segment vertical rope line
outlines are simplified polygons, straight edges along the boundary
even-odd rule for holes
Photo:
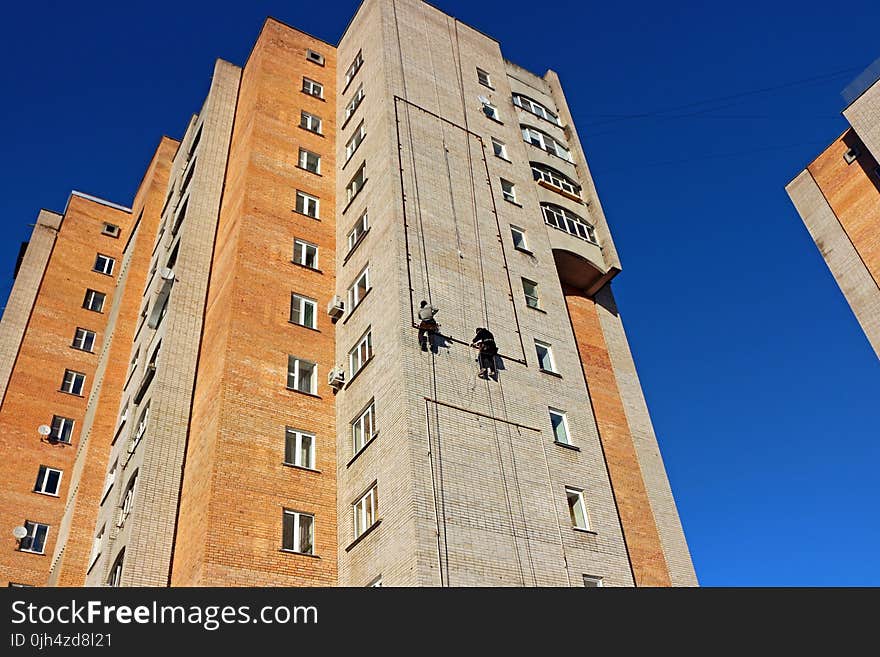
[[[431,467],[432,499],[435,512],[436,530],[438,557],[438,565],[441,587],[445,586],[444,580],[440,525],[440,513],[436,489],[436,479],[434,465],[433,451],[431,437],[429,402],[425,399],[425,409],[426,429],[428,438],[429,450],[429,462]]]

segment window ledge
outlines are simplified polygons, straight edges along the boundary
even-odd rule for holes
[[[356,193],[351,197],[344,207],[340,213],[344,215],[352,205],[361,193],[369,179],[370,178],[365,178],[362,184]]]
[[[316,559],[320,559],[321,557],[315,554],[305,553],[290,549],[280,548],[279,551],[280,552],[293,555],[302,556]]]
[[[322,220],[318,217],[312,216],[305,213],[299,211],[294,208],[292,211],[295,214],[301,215],[313,220],[314,221],[320,221]]]
[[[572,527],[572,529],[576,532],[597,536],[598,534],[596,531],[584,528],[576,527]]]
[[[58,392],[76,397],[82,398],[86,397],[82,394],[75,393],[66,391],[62,389],[59,389]]]
[[[362,365],[358,370],[346,383],[342,389],[344,390],[349,388],[358,377],[374,359],[376,355],[371,355]]]
[[[73,345],[70,345],[70,348],[80,352],[89,354],[93,354],[97,353],[93,350],[90,350],[82,349]]]
[[[533,306],[531,306],[527,304],[527,308],[539,312],[543,314],[547,314],[547,311],[539,307]]]
[[[515,200],[504,198],[505,201],[516,206],[520,208],[524,208],[522,207],[524,206]]]
[[[554,444],[560,447],[575,451],[581,451],[579,447],[568,443],[564,443],[554,439]]]
[[[305,466],[302,466],[291,463],[286,462],[282,462],[283,466],[296,469],[318,474],[321,474],[322,471],[314,468],[310,468]]]
[[[525,248],[514,246],[515,250],[519,251],[530,256],[534,256],[534,252],[526,248]]]
[[[309,97],[322,102],[326,102],[326,99],[320,96],[317,96],[308,92],[304,90],[301,90],[301,93]]]
[[[113,274],[112,273],[108,274],[104,272],[97,270],[93,269],[92,272],[95,273],[96,273],[113,278]]]
[[[285,386],[287,391],[299,394],[318,399],[323,399],[319,394],[314,393],[302,391]]]
[[[51,497],[59,498],[61,496],[57,493],[50,493],[42,491],[38,491],[34,490],[33,493]]]
[[[368,227],[361,235],[343,258],[342,265],[344,266],[354,252],[359,246],[363,241],[372,228]]]
[[[358,308],[362,306],[364,302],[369,295],[373,288],[371,286],[364,294],[361,298],[357,305],[352,308],[346,315],[342,321],[342,325],[345,325]]]
[[[308,133],[319,137],[324,138],[325,136],[323,133],[314,131],[304,127],[302,125],[298,125],[297,127],[302,130]]]
[[[321,274],[323,274],[322,270],[316,268],[310,267],[301,263],[299,263],[293,260],[289,261],[298,267],[311,271]]]
[[[45,557],[47,553],[23,549],[16,550],[22,553],[29,554],[37,556],[41,556]]]
[[[513,161],[506,157],[504,157],[500,155],[495,154],[495,157],[508,163],[513,163],[511,162]]]
[[[563,377],[557,372],[540,368],[539,367],[539,371],[544,374],[545,374],[562,379]]]
[[[363,532],[351,543],[345,548],[346,552],[350,551],[366,537],[370,534],[381,524],[382,520],[383,519],[379,518],[368,528]]]
[[[319,329],[308,326],[291,321],[293,320],[288,320],[288,323],[295,326],[319,333],[322,333]]]
[[[324,177],[320,173],[306,168],[299,165],[296,165],[295,169],[296,168],[302,170],[319,177]]]
[[[503,121],[497,118],[490,116],[481,110],[481,113],[488,119],[500,125],[504,125]]]
[[[348,462],[345,467],[348,468],[358,459],[360,455],[364,453],[369,446],[373,443],[380,433],[377,430],[372,436],[361,448]]]

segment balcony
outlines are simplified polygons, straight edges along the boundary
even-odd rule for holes
[[[561,207],[548,204],[542,204],[545,224],[549,227],[548,234],[558,274],[562,283],[583,290],[590,296],[615,275],[618,269],[606,267],[602,250],[598,243],[593,226]]]
[[[147,366],[143,379],[141,381],[133,398],[134,404],[139,404],[143,398],[151,382],[155,375],[156,369],[156,365],[152,363]]]

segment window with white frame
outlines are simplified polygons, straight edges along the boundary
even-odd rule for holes
[[[491,83],[491,79],[489,73],[479,68],[476,69],[478,81],[481,85],[483,85],[489,88],[493,88]]]
[[[583,575],[583,582],[585,588],[594,588],[603,587],[603,578],[595,576],[587,575]]]
[[[347,307],[349,314],[357,307],[371,288],[369,272],[369,267],[367,266],[359,273],[354,282],[348,289],[348,303]]]
[[[285,464],[310,469],[315,469],[315,446],[316,438],[314,434],[301,431],[288,427],[287,426],[285,438],[285,455],[284,460]]]
[[[535,340],[535,344],[539,367],[543,371],[556,373],[555,364],[552,352],[552,348],[550,344],[539,340]]]
[[[295,356],[289,355],[288,359],[287,388],[293,390],[310,394],[317,394],[317,363],[302,359]]]
[[[360,536],[374,524],[378,519],[378,498],[377,485],[375,483],[364,495],[353,504],[354,534],[355,539]]]
[[[19,551],[40,554],[44,554],[49,529],[49,525],[42,523],[27,520],[23,523],[27,533],[19,542]]]
[[[105,294],[91,289],[87,289],[83,303],[83,308],[96,312],[102,312],[106,296]]]
[[[115,259],[111,257],[98,253],[95,262],[93,269],[96,272],[108,275],[112,275],[113,273],[115,263]]]
[[[128,453],[132,455],[145,435],[149,418],[150,404],[149,400],[141,411],[137,424],[134,429],[128,449]]]
[[[316,330],[317,314],[317,304],[315,300],[293,293],[291,294],[290,322],[299,325]]]
[[[358,454],[373,437],[376,431],[375,414],[375,403],[371,400],[367,407],[363,410],[351,424],[352,428],[353,454]]]
[[[365,210],[347,236],[348,244],[348,251],[351,252],[367,231],[369,227],[368,215],[366,210]]]
[[[106,525],[102,525],[94,537],[87,568],[90,570],[99,558],[102,551],[104,533],[105,535]]]
[[[362,51],[359,50],[346,72],[343,87],[343,91],[349,85],[359,70],[363,63],[363,58]]]
[[[857,160],[860,155],[860,150],[856,147],[851,147],[844,153],[843,158],[847,164],[851,164]]]
[[[352,157],[354,153],[365,138],[365,125],[363,120],[358,126],[351,138],[350,138],[346,144],[345,157],[346,163]]]
[[[500,122],[500,115],[497,107],[491,103],[488,99],[481,98],[482,108],[483,113],[489,118]]]
[[[72,347],[76,349],[88,352],[93,352],[95,343],[96,333],[90,330],[78,327],[75,331],[75,335],[73,340]]]
[[[311,79],[303,77],[302,91],[307,94],[319,98],[323,98],[323,85]]]
[[[118,466],[118,457],[111,466],[106,475],[102,495],[102,502],[110,491],[115,483]]]
[[[504,200],[514,203],[517,203],[515,185],[509,181],[500,178],[502,193]]]
[[[589,522],[582,490],[569,487],[565,488],[567,498],[567,502],[572,526],[575,528],[589,530]]]
[[[538,181],[542,181],[555,188],[577,197],[581,198],[581,186],[557,170],[544,164],[535,162],[530,162],[534,180]]]
[[[314,218],[319,218],[319,206],[320,202],[318,198],[301,191],[297,190],[296,195],[296,211],[307,216]]]
[[[71,443],[75,420],[57,415],[53,415],[50,437],[59,442],[67,444]]]
[[[314,515],[285,509],[283,513],[282,549],[303,554],[314,554]]]
[[[371,330],[369,327],[349,353],[350,380],[360,371],[373,355],[371,335]]]
[[[577,215],[566,208],[552,204],[542,202],[541,207],[544,218],[546,224],[570,234],[574,236],[592,243],[598,245],[594,227]]]
[[[509,160],[505,143],[493,137],[491,140],[492,141],[493,151],[495,156],[505,160]]]
[[[512,239],[515,248],[519,250],[528,251],[528,249],[525,230],[512,225],[510,227]]]
[[[572,156],[568,148],[543,131],[527,126],[522,126],[522,133],[524,141],[544,150],[549,153],[569,162],[573,162]]]
[[[294,239],[294,248],[293,261],[297,264],[313,269],[318,269],[318,246],[299,239]]]
[[[299,150],[299,167],[315,174],[320,174],[320,165],[321,159],[319,155],[305,149],[301,148]]]
[[[104,222],[102,230],[102,234],[116,238],[120,236],[121,230],[119,226],[106,222]]]
[[[137,483],[138,471],[136,471],[131,477],[123,495],[122,501],[119,508],[119,518],[117,522],[117,527],[123,527],[132,509],[134,500],[135,488]]]
[[[61,388],[61,391],[67,393],[77,395],[82,395],[82,393],[85,381],[85,374],[66,369],[64,375]]]
[[[40,465],[34,489],[34,492],[42,494],[57,496],[60,488],[60,484],[62,476],[62,471],[58,469],[49,467],[44,465]]]
[[[316,134],[321,134],[322,130],[322,118],[302,110],[301,115],[300,127]]]
[[[346,188],[346,203],[350,203],[353,198],[358,194],[363,187],[366,181],[365,170],[365,164],[363,163],[348,184]]]
[[[357,109],[362,101],[364,97],[363,85],[360,85],[352,98],[346,106],[344,123],[347,122]]]
[[[538,285],[537,283],[525,278],[521,279],[525,299],[528,307],[538,309],[540,308],[539,300]]]
[[[325,62],[325,59],[323,55],[317,52],[307,48],[306,58],[310,61],[319,65],[323,66]]]
[[[124,560],[124,556],[125,550],[123,549],[117,557],[108,575],[107,584],[108,587],[121,587],[122,575]]]
[[[549,415],[555,442],[567,445],[572,445],[567,418],[567,414],[563,411],[553,408],[549,408]]]
[[[513,103],[517,106],[533,114],[561,126],[558,116],[543,105],[532,99],[520,94],[513,93]]]

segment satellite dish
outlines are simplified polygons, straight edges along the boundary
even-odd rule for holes
[[[173,281],[175,277],[174,271],[171,268],[164,267],[159,270],[160,277],[165,280],[169,281]]]
[[[491,100],[486,97],[481,95],[477,97],[482,104],[491,104]]]
[[[28,532],[26,528],[22,526],[16,526],[13,530],[13,535],[16,539],[20,540],[28,535]]]
[[[43,424],[45,425],[40,425],[38,428],[38,432],[40,435],[47,436],[51,433],[51,428],[47,425]]]

